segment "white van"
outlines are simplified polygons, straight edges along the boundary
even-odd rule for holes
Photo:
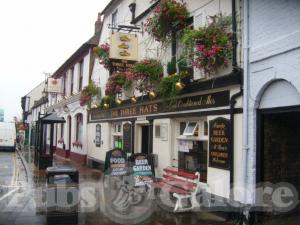
[[[16,142],[16,130],[15,123],[13,122],[0,122],[0,149],[3,150],[1,149],[15,150]]]

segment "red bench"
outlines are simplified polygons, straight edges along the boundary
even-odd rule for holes
[[[161,179],[159,179],[151,185],[154,187],[173,194],[173,196],[177,199],[175,207],[173,212],[186,211],[191,210],[200,206],[196,199],[196,195],[200,187],[200,172],[192,173],[188,173],[183,171],[179,171],[173,168],[165,168],[164,173]],[[182,199],[190,198],[191,203],[191,207],[183,208]]]

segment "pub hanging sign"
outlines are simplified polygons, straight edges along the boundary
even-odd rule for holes
[[[211,167],[228,170],[230,168],[230,164],[231,144],[230,146],[231,140],[231,134],[230,136],[231,125],[230,120],[223,118],[219,117],[214,120],[209,121],[209,167]]]

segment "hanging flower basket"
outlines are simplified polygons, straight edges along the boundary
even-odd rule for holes
[[[110,96],[116,95],[118,93],[122,92],[122,89],[125,84],[127,81],[127,76],[125,72],[114,72],[109,78],[106,84],[105,91],[105,95]]]
[[[97,96],[100,92],[100,88],[96,86],[94,82],[92,81],[91,81],[88,86],[87,86],[82,90],[80,98],[80,106],[83,106],[87,104],[90,104],[93,96]]]
[[[186,21],[189,16],[189,13],[186,7],[186,3],[183,2],[183,0],[178,1],[174,0],[161,0],[159,4],[155,8],[152,16],[147,19],[146,25],[146,30],[155,40],[164,43],[168,43],[171,39],[173,30],[176,26],[180,28],[186,27],[185,26]]]
[[[111,62],[109,58],[109,55],[110,45],[107,43],[103,44],[101,44],[101,45],[94,48],[93,50],[96,55],[99,59],[99,63],[104,66],[105,69],[109,70],[111,67]]]
[[[127,79],[130,81],[135,81],[136,85],[136,89],[140,91],[141,92],[157,89],[157,87],[160,81],[163,76],[163,67],[159,61],[155,59],[145,59],[141,61],[136,63],[133,67],[131,72],[127,73]]]
[[[231,17],[227,17],[220,15],[215,16],[211,17],[211,22],[207,26],[194,30],[189,29],[185,30],[182,38],[182,42],[187,46],[187,57],[192,59],[193,61],[192,65],[197,68],[203,71],[207,75],[211,75],[216,72],[219,68],[223,67],[227,67],[232,56],[232,33],[230,30],[231,21]]]
[[[75,146],[78,147],[82,148],[82,143],[78,141],[76,141],[72,143],[73,147]]]

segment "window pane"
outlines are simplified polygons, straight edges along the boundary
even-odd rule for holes
[[[155,125],[155,136],[156,138],[160,138],[161,137],[160,130],[160,125]]]
[[[194,135],[194,134],[197,124],[196,122],[188,122],[184,131],[183,135]]]

